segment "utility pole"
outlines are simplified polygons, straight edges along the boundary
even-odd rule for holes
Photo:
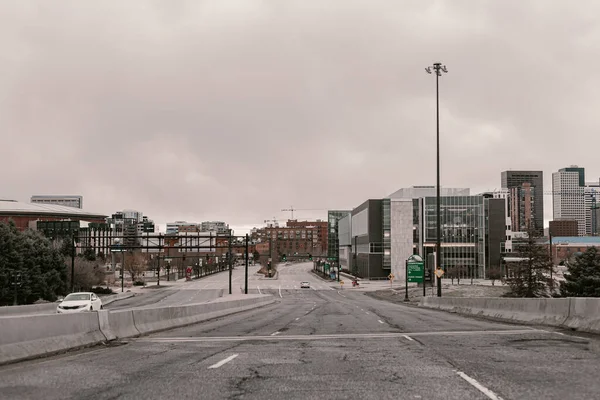
[[[72,241],[71,239],[72,244],[71,263],[71,292],[75,292],[74,285],[74,267],[75,261],[76,249],[75,244],[76,246],[75,237],[75,232],[73,229],[72,234]]]
[[[122,258],[121,277],[121,292],[124,292],[124,276],[125,264],[126,250],[124,249],[122,249]]]
[[[15,271],[12,275],[13,275],[14,295],[14,300],[13,304],[14,306],[18,305],[18,287],[21,286],[21,274]]]
[[[245,249],[246,253],[245,266],[245,288],[244,293],[248,295],[248,276],[249,256],[249,236],[250,235],[246,234],[245,239]]]
[[[157,286],[160,286],[160,255],[162,251],[161,244],[161,236],[163,236],[159,233],[158,241],[158,245],[159,249],[157,260],[157,269],[158,275],[157,282]]]
[[[232,231],[233,230],[229,229],[228,250],[228,257],[229,277],[229,293],[231,296],[232,292],[232,270],[233,272],[232,265]]]
[[[426,72],[430,74],[434,71],[436,76],[436,122],[437,166],[436,203],[437,224],[436,251],[436,270],[441,268],[441,225],[440,198],[441,194],[440,185],[440,146],[439,123],[439,78],[442,73],[447,73],[446,66],[439,63],[434,63],[432,67],[427,67]],[[441,283],[441,279],[436,273],[437,281],[437,296],[442,297]]]

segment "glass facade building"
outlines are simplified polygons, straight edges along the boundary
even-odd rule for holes
[[[490,195],[481,194],[473,196],[448,196],[440,198],[441,224],[441,265],[444,270],[458,269],[463,276],[485,277],[487,268],[499,265],[502,245],[505,239],[504,232],[505,224],[504,199],[495,199]],[[433,269],[435,261],[434,255],[437,236],[437,224],[436,197],[426,197],[413,202],[413,219],[415,234],[413,238],[415,253],[421,254],[426,260],[426,266],[429,271]],[[420,217],[418,222],[414,219],[416,215]]]
[[[338,210],[329,210],[328,213],[328,241],[327,258],[336,258],[337,260],[340,245],[339,240],[339,228],[338,224],[341,219],[350,215],[352,211]]]

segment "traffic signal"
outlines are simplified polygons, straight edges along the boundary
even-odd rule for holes
[[[309,260],[312,261],[313,259],[312,254],[309,253],[308,256],[309,256]]]
[[[286,258],[286,254],[282,254],[282,260],[285,261],[286,261],[287,257]]]

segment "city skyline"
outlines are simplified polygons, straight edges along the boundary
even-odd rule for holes
[[[473,194],[500,188],[497,172],[513,168],[545,171],[544,187],[551,187],[551,173],[570,164],[586,166],[588,177],[600,176],[592,151],[565,157],[564,141],[567,137],[592,148],[597,143],[596,97],[597,75],[568,73],[594,63],[596,40],[588,18],[600,9],[598,2],[578,3],[576,7],[547,3],[542,11],[532,2],[515,7],[506,1],[477,4],[416,2],[410,6],[382,1],[337,2],[312,8],[295,1],[273,4],[249,1],[230,8],[220,1],[205,7],[196,2],[154,4],[132,0],[125,14],[115,3],[77,4],[28,7],[19,2],[2,2],[1,45],[10,55],[0,67],[0,84],[3,88],[0,111],[6,145],[0,149],[0,166],[7,172],[1,196],[24,201],[36,193],[82,193],[86,199],[85,208],[103,213],[124,208],[141,209],[161,224],[170,220],[224,220],[239,226],[257,225],[266,219],[287,217],[280,210],[289,206],[324,209],[299,213],[298,218],[326,218],[326,209],[350,209],[366,198],[379,198],[401,187],[435,183],[435,83],[423,69],[436,61],[446,65],[449,72],[440,79],[441,186],[470,188]],[[545,207],[545,226],[552,217],[551,207]]]

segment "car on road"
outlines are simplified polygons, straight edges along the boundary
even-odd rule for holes
[[[78,292],[67,295],[57,307],[57,313],[73,313],[82,312],[97,311],[103,308],[102,301],[95,293],[87,292]]]
[[[303,288],[310,288],[310,282],[304,281],[305,282],[301,282],[300,287]]]

